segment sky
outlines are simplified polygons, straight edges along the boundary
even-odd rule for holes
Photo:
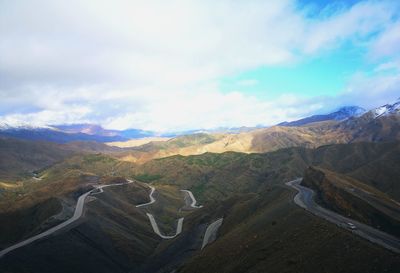
[[[218,0],[151,0],[147,1],[127,0],[77,0],[61,1],[57,0],[15,1],[0,0],[0,124],[41,126],[56,124],[95,123],[109,129],[135,128],[164,132],[223,127],[255,126],[260,125],[268,126],[318,113],[327,113],[344,105],[357,105],[367,109],[392,102],[400,97],[400,2],[396,0],[345,0]]]

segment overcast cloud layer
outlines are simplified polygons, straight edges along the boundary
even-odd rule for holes
[[[311,5],[303,5],[291,0],[263,1],[188,1],[73,1],[0,1],[0,121],[12,124],[27,123],[35,125],[90,122],[114,129],[137,128],[160,131],[168,131],[225,126],[240,126],[269,125],[286,120],[292,120],[314,112],[349,104],[371,107],[388,102],[400,96],[400,57],[399,53],[400,35],[399,5],[394,1],[362,1],[352,6],[332,5],[318,12]],[[306,58],[315,58],[349,44],[364,52],[366,61],[376,67],[372,73],[357,71],[351,76],[346,89],[341,91],[334,97],[314,97],[288,92],[268,101],[245,92],[221,92],[218,82],[221,78],[264,66],[300,65]],[[253,79],[238,84],[255,84]]]

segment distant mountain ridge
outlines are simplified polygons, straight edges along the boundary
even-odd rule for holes
[[[371,112],[373,113],[375,117],[391,115],[392,114],[399,114],[400,112],[400,96],[395,103],[391,104],[387,104],[380,107],[374,109],[369,112]]]
[[[115,136],[119,135],[118,134],[118,131],[114,130],[109,130],[105,129],[101,126],[96,124],[71,124],[69,125],[53,125],[52,127],[66,133],[82,133],[90,135]]]
[[[328,120],[321,122],[313,122],[300,126],[275,126],[253,130],[247,132],[218,134],[195,134],[176,137],[167,141],[159,142],[153,142],[140,146],[135,147],[121,156],[124,160],[138,163],[142,163],[152,159],[166,157],[179,154],[184,156],[202,154],[207,152],[216,153],[221,153],[229,151],[235,152],[254,153],[262,153],[274,151],[284,148],[295,147],[299,147],[314,148],[326,145],[357,142],[390,142],[400,140],[400,115],[397,109],[399,104],[397,103],[386,105],[387,113],[383,115],[381,110],[381,116],[372,115],[382,106],[359,115],[362,112],[357,108],[345,108],[340,111],[335,112],[335,117],[342,120]],[[349,113],[354,115],[343,120]],[[202,138],[207,141],[198,141]]]
[[[156,141],[128,149],[110,147],[98,142],[76,142],[65,144],[29,141],[0,137],[0,248],[2,249],[52,227],[69,218],[77,207],[76,199],[83,193],[94,190],[84,206],[85,216],[73,226],[35,243],[9,253],[0,259],[0,272],[95,272],[99,273],[118,272],[219,272],[352,272],[356,273],[399,272],[400,258],[397,254],[359,238],[345,224],[337,226],[308,212],[293,202],[294,192],[290,192],[283,184],[297,177],[305,177],[304,184],[314,189],[325,207],[389,232],[399,233],[399,221],[392,223],[386,212],[399,211],[396,203],[400,201],[400,188],[397,182],[400,175],[400,141],[400,122],[399,104],[395,102],[345,119],[314,122],[301,126],[275,126],[236,133],[199,133],[180,136],[164,141]],[[2,131],[44,134],[40,137],[79,137],[104,139],[124,136],[96,125],[78,124],[61,128],[7,127]],[[185,217],[181,235],[173,240],[162,242],[152,230],[146,217],[147,210],[157,217],[161,230],[168,232],[175,229],[177,217]],[[200,251],[200,243],[213,220],[223,218],[223,223],[214,242]],[[189,189],[203,206],[201,210],[182,210],[184,200],[180,189]],[[144,210],[136,207],[149,200],[149,182],[157,187],[156,202]],[[135,181],[116,190],[94,191],[99,185],[125,183],[125,177]],[[371,218],[379,221],[369,222]],[[361,258],[362,262],[353,264]]]
[[[67,133],[81,133],[91,135],[103,136],[108,137],[119,137],[129,139],[139,138],[156,136],[158,134],[155,132],[138,129],[115,130],[105,129],[101,125],[93,124],[71,124],[69,125],[56,125],[52,126],[52,127]]]
[[[366,110],[360,107],[356,106],[347,106],[339,108],[337,111],[327,114],[325,114],[315,115],[294,121],[290,122],[283,122],[277,125],[280,126],[289,126],[287,127],[296,126],[300,126],[312,123],[317,122],[332,120],[340,121],[351,117],[356,117],[360,116],[366,112]]]
[[[345,143],[352,140],[361,139],[376,141],[388,139],[398,139],[397,131],[400,107],[400,99],[392,104],[387,104],[368,111],[358,106],[348,106],[340,108],[336,111],[325,115],[315,115],[295,121],[281,123],[276,126],[268,127],[252,127],[220,128],[208,130],[193,130],[163,134],[139,129],[115,130],[106,129],[99,125],[93,124],[81,124],[55,125],[40,127],[36,127],[24,124],[14,127],[4,123],[0,123],[0,136],[31,140],[48,141],[60,143],[65,143],[77,141],[118,142],[141,138],[166,136],[173,138],[184,136],[189,136],[201,133],[213,135],[214,141],[195,148],[196,154],[209,151],[214,152],[232,151],[245,152],[264,152],[275,147],[275,149],[301,145],[312,147],[327,144],[332,142]],[[193,154],[193,145],[188,145],[185,154]],[[170,155],[170,151],[162,145],[163,155]],[[390,132],[383,131],[388,126],[394,130]],[[322,121],[326,124],[317,124]],[[359,128],[367,128],[364,130]]]
[[[77,141],[89,141],[106,142],[127,140],[128,139],[120,136],[106,136],[92,135],[81,133],[68,133],[56,130],[52,128],[36,128],[32,129],[24,128],[12,128],[0,130],[0,136],[5,137],[21,139],[26,140],[43,141],[47,141],[59,143],[65,143]]]
[[[0,123],[0,136],[7,137],[29,140],[40,141],[47,141],[59,143],[65,143],[79,141],[113,142],[118,141],[125,141],[130,139],[147,137],[156,135],[155,133],[138,129],[129,129],[121,131],[105,129],[99,125],[90,124],[57,125],[37,127],[23,124],[16,126],[11,126],[5,123]]]

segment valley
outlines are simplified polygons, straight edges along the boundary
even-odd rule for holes
[[[43,273],[66,272],[149,272],[307,272],[319,270],[323,272],[396,272],[400,269],[399,238],[400,189],[398,185],[400,153],[396,114],[371,118],[371,111],[365,114],[340,121],[320,121],[300,126],[279,126],[230,134],[196,134],[151,142],[133,147],[117,147],[95,142],[50,143],[8,138],[0,138],[1,168],[0,217],[3,224],[0,228],[0,269],[5,272],[38,272]],[[363,137],[372,127],[375,135],[367,140]],[[367,261],[362,264],[353,262],[361,256]]]
[[[142,1],[138,0],[0,1],[0,273],[400,273],[400,0],[205,0]]]

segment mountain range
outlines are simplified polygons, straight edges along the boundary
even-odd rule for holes
[[[366,112],[366,110],[360,107],[356,106],[346,106],[338,109],[338,110],[328,114],[315,115],[298,120],[290,122],[284,122],[277,125],[284,126],[300,126],[305,125],[311,123],[332,120],[338,120],[336,121],[344,120],[351,117],[356,117],[360,116]]]
[[[396,273],[400,270],[400,248],[392,248],[373,236],[384,233],[390,243],[396,244],[400,228],[400,106],[399,101],[366,111],[355,107],[344,108],[327,115],[307,118],[294,123],[261,128],[243,128],[238,130],[209,132],[195,131],[191,134],[175,136],[171,138],[146,138],[145,142],[126,141],[121,131],[106,130],[99,126],[86,124],[54,126],[50,128],[3,128],[0,139],[0,253],[27,239],[37,236],[72,219],[83,195],[82,217],[52,234],[0,256],[0,271],[9,273],[32,272],[48,273],[61,272],[105,273],[218,272],[243,273],[266,272],[344,272],[367,273],[385,272]],[[295,190],[285,183],[300,178],[301,186],[313,191],[315,205],[339,217],[347,217],[344,222],[334,223],[303,206],[298,205]],[[102,140],[120,138],[118,142],[106,143]],[[365,236],[362,225],[366,225],[370,235]],[[35,138],[24,136],[39,131]],[[211,239],[204,243],[211,228]],[[162,237],[157,233],[176,236]]]
[[[125,141],[131,139],[135,139],[149,137],[173,137],[200,133],[219,134],[233,134],[253,131],[264,127],[261,126],[253,127],[243,127],[231,128],[223,127],[205,130],[203,129],[162,133],[155,132],[138,129],[116,130],[105,129],[101,126],[96,124],[79,124],[51,125],[39,127],[33,127],[29,125],[23,124],[16,126],[12,126],[4,123],[0,125],[0,135],[29,140],[36,140],[51,141],[59,143],[64,143],[76,141],[89,141],[106,142]],[[290,122],[284,122],[277,125],[284,126],[298,126],[320,121],[335,120],[343,120],[354,116],[358,116],[366,111],[362,108],[354,106],[346,106],[332,113],[324,115],[317,115]]]
[[[284,148],[301,146],[302,147],[315,148],[323,145],[343,143],[348,143],[364,141],[395,141],[400,139],[399,113],[396,109],[397,101],[395,104],[386,105],[386,109],[392,109],[385,114],[379,115],[375,115],[378,108],[365,112],[361,116],[358,108],[351,108],[354,110],[347,112],[356,114],[345,119],[335,120],[327,120],[316,122],[307,123],[299,126],[274,126],[266,128],[261,128],[238,133],[200,133],[184,136],[180,136],[164,141],[153,141],[143,145],[134,147],[125,150],[117,155],[120,159],[138,163],[142,163],[155,158],[160,158],[179,154],[185,156],[190,155],[201,154],[207,152],[220,153],[228,151],[250,153],[261,153],[273,151]],[[339,111],[335,114],[327,115],[333,118],[343,117],[343,111]]]

